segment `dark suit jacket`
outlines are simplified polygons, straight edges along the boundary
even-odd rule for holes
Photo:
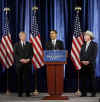
[[[96,43],[92,41],[91,41],[88,47],[87,51],[85,51],[86,45],[86,43],[83,44],[81,49],[80,56],[80,61],[89,61],[91,63],[86,67],[93,67],[90,69],[94,70],[96,63],[97,49],[97,43]],[[82,65],[83,67],[85,66],[83,65]]]
[[[49,50],[63,50],[64,48],[63,42],[60,40],[56,40],[56,43],[55,48],[53,44],[52,45],[52,40],[49,40],[46,44],[46,49]]]
[[[22,47],[21,42],[19,42],[15,44],[14,49],[15,58],[16,64],[16,68],[18,68],[22,66],[23,65],[19,60],[23,58],[27,59],[29,59],[27,58],[32,59],[33,55],[33,51],[32,44],[28,42],[27,41],[24,47]],[[27,64],[31,64],[31,60],[30,62]]]

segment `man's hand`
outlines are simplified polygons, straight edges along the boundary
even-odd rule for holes
[[[20,62],[23,63],[25,62],[25,59],[20,59]]]
[[[21,59],[20,62],[24,64],[26,64],[31,60],[29,59]]]
[[[82,64],[87,65],[91,62],[88,61],[81,61]]]
[[[26,59],[26,63],[28,63],[30,60],[31,59]]]

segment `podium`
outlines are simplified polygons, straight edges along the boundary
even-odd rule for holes
[[[68,52],[64,50],[58,50],[54,51],[45,51],[44,54],[44,60],[47,67],[47,78],[48,94],[51,96],[48,96],[44,97],[44,100],[66,100],[69,98],[66,96],[62,96],[62,95],[64,91],[64,64],[67,64],[67,60],[66,59],[68,58],[66,58],[68,54]]]

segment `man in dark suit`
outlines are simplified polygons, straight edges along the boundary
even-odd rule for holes
[[[46,44],[46,49],[49,50],[63,50],[64,48],[63,42],[60,40],[55,39],[57,38],[57,34],[56,30],[51,30],[50,33],[50,39]]]
[[[26,36],[25,32],[21,32],[19,33],[19,37],[20,41],[19,42],[15,44],[14,48],[15,58],[16,64],[16,68],[18,83],[18,96],[21,97],[23,92],[23,88],[24,86],[23,86],[25,82],[25,87],[26,96],[30,96],[30,89],[29,91],[30,87],[30,81],[31,83],[30,78],[31,80],[30,76],[32,72],[32,67],[31,60],[33,56],[33,49],[31,43],[27,42],[26,41]]]
[[[96,95],[96,91],[95,86],[96,88],[95,83],[95,71],[96,63],[97,49],[97,43],[96,43],[93,41],[92,41],[94,37],[93,36],[92,32],[88,31],[87,31],[84,36],[85,43],[83,44],[81,49],[80,56],[80,60],[82,65],[81,74],[80,73],[81,77],[82,84],[82,88],[81,92],[82,90],[82,95],[81,96],[83,97],[87,95],[87,91],[86,86],[88,78],[89,78],[90,84],[92,88],[92,93],[91,97],[97,96]]]

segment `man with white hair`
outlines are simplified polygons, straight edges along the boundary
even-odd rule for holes
[[[29,97],[30,95],[30,90],[31,80],[30,82],[32,71],[32,62],[31,64],[32,60],[31,62],[33,55],[33,51],[32,44],[26,41],[26,34],[25,32],[21,32],[19,33],[19,37],[20,41],[19,42],[15,44],[14,49],[15,58],[16,64],[17,80],[18,84],[17,91],[18,89],[18,96],[21,97],[23,93],[24,89],[23,91],[24,87],[25,87],[26,96]]]
[[[96,61],[97,51],[97,43],[93,41],[94,37],[92,32],[88,31],[86,31],[84,37],[85,42],[82,46],[80,54],[80,59],[82,67],[80,72],[81,72],[80,76],[81,74],[82,89],[81,90],[82,94],[81,97],[83,97],[87,96],[87,82],[88,78],[92,89],[91,93],[92,91],[91,97],[95,97],[96,95],[96,91],[95,86],[96,88],[95,83],[95,77],[96,79],[95,74]]]

